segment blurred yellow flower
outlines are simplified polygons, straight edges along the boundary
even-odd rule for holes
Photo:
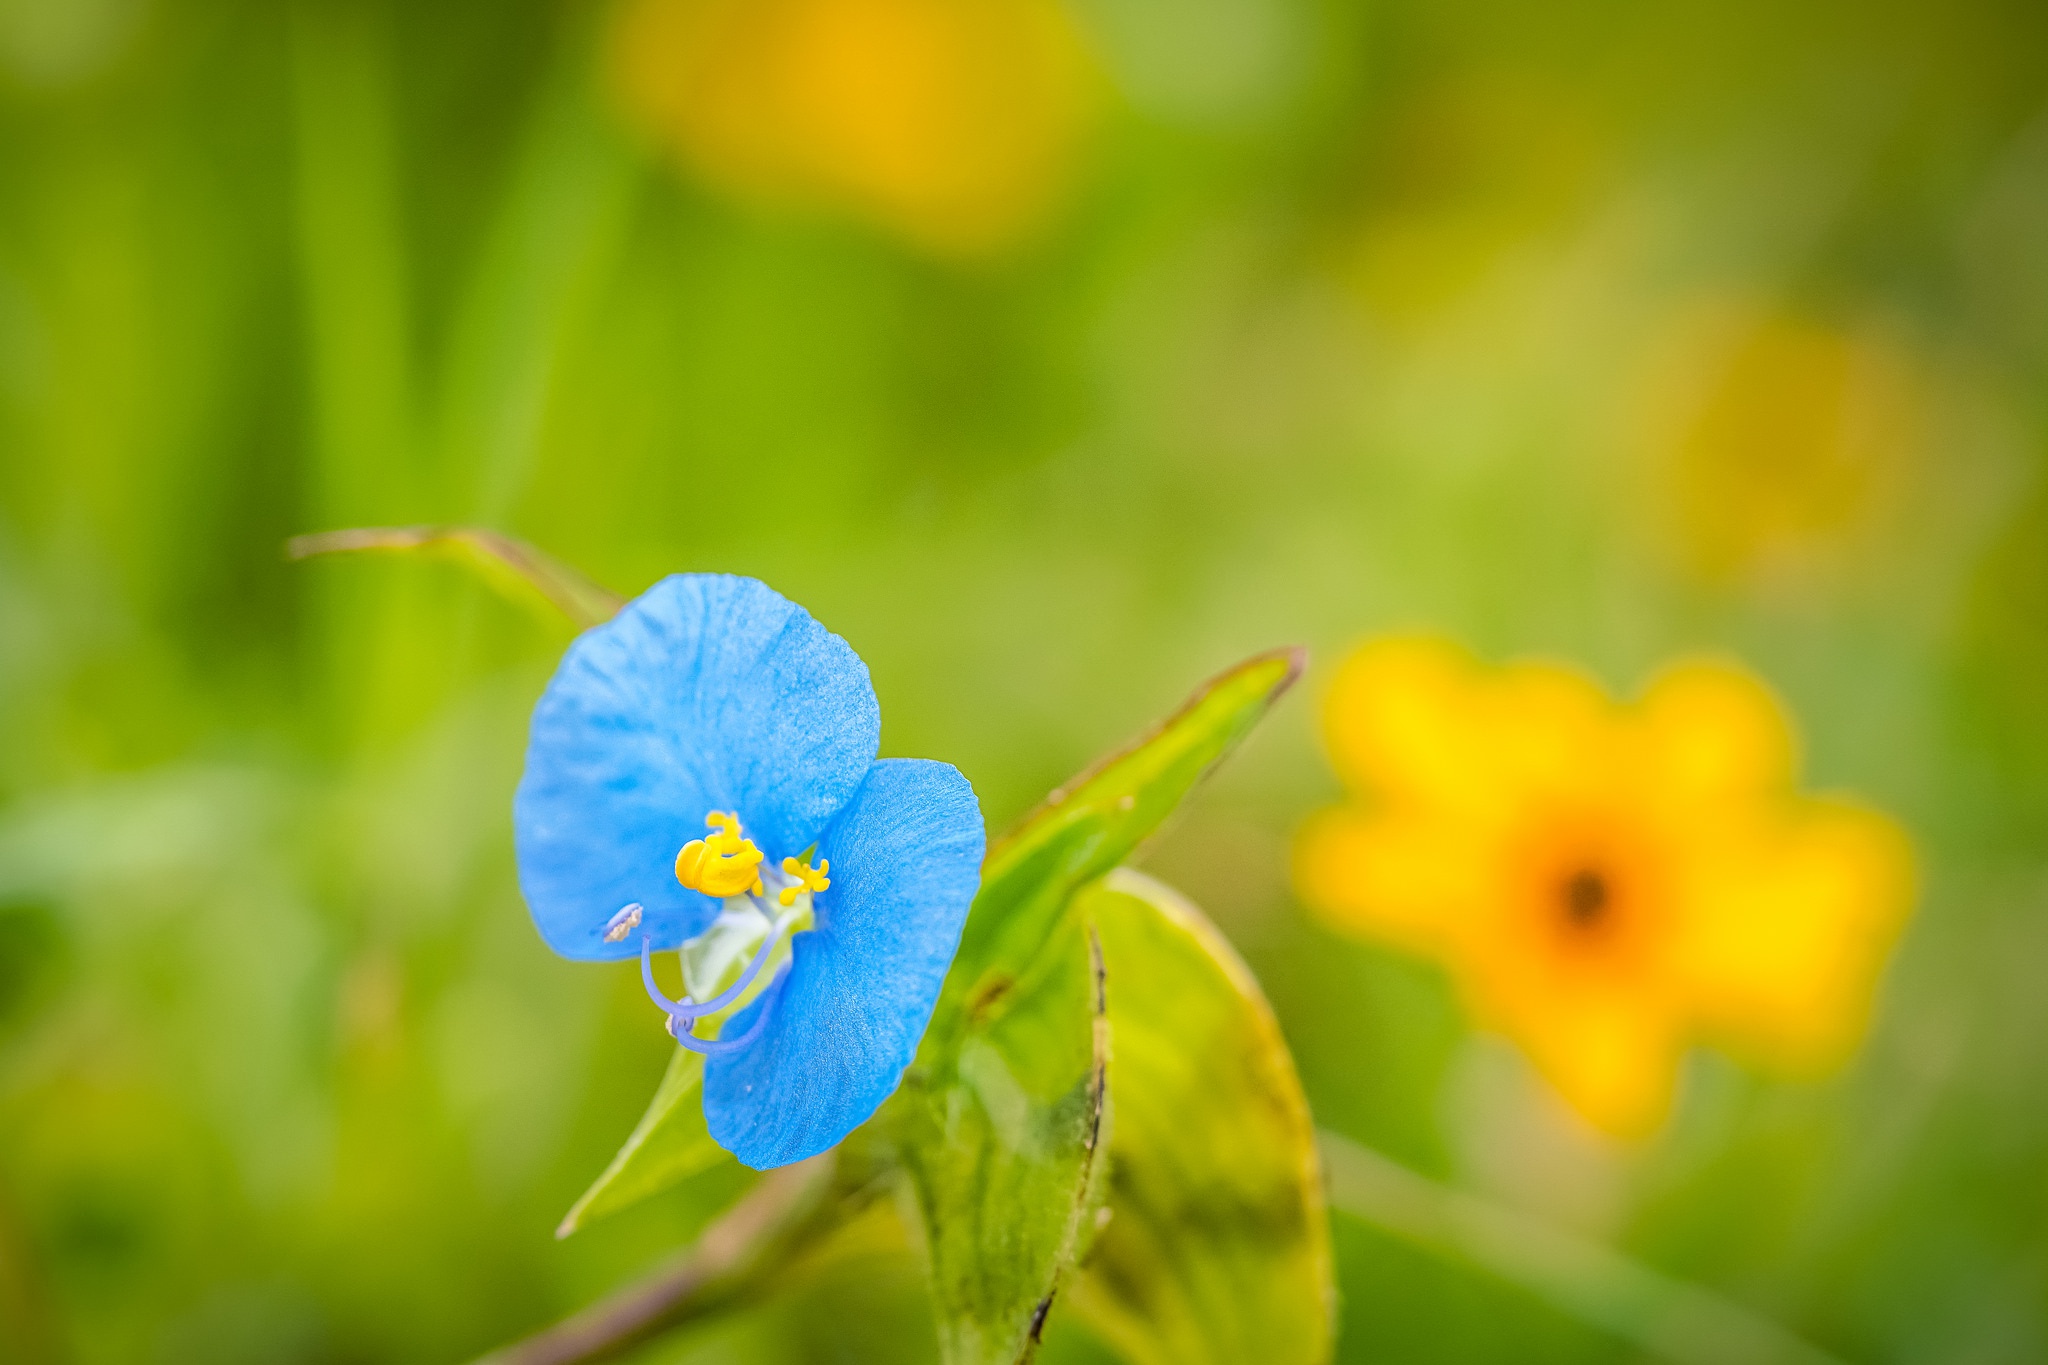
[[[825,204],[880,224],[928,250],[955,256],[985,255],[1015,245],[1043,224],[1066,190],[1095,102],[1097,76],[1075,28],[1058,0],[622,0],[610,46],[615,83],[630,113],[707,180],[751,202]]]
[[[1923,426],[1921,385],[1907,354],[1876,331],[1845,329],[1819,320],[1739,302],[1721,301],[1679,314],[1649,401],[1650,440],[1661,452],[1680,551],[1692,570],[1711,581],[1808,574],[1838,556],[1877,516],[1908,474]]]
[[[1336,926],[1383,936],[1447,963],[1480,1021],[1513,1037],[1568,1101],[1595,1126],[1619,1136],[1642,1136],[1667,1114],[1679,1058],[1689,1044],[1709,1040],[1796,1072],[1839,1061],[1862,1035],[1877,972],[1910,904],[1912,873],[1906,836],[1889,818],[1844,802],[1796,794],[1792,731],[1768,690],[1749,673],[1720,662],[1686,661],[1664,671],[1635,705],[1617,705],[1577,671],[1533,662],[1488,671],[1448,643],[1402,638],[1367,645],[1345,662],[1328,695],[1324,717],[1331,758],[1360,801],[1315,815],[1296,841],[1295,881],[1305,901]]]

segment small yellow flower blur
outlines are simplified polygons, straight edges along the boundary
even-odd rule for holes
[[[1014,246],[1043,224],[1064,194],[1096,102],[1097,74],[1060,0],[622,0],[611,37],[612,75],[629,113],[708,181],[756,203],[819,203],[864,217],[941,256],[983,256]]]
[[[1664,470],[1678,548],[1690,570],[1709,582],[1731,582],[1752,577],[1805,577],[1841,558],[1901,491],[1921,450],[1924,385],[1909,353],[1878,329],[1850,329],[1742,300],[1710,300],[1674,319],[1666,367],[1672,372],[1653,384],[1646,413]]]
[[[1752,674],[1720,661],[1685,661],[1666,669],[1634,705],[1618,705],[1578,671],[1538,662],[1487,670],[1452,644],[1398,637],[1366,645],[1344,663],[1327,696],[1324,718],[1330,755],[1355,801],[1314,815],[1297,838],[1294,879],[1304,900],[1334,926],[1386,938],[1446,963],[1480,1022],[1513,1037],[1566,1100],[1599,1129],[1628,1138],[1650,1133],[1668,1113],[1679,1060],[1688,1045],[1707,1041],[1786,1072],[1809,1073],[1842,1060],[1863,1033],[1878,972],[1910,905],[1913,877],[1908,839],[1890,818],[1841,800],[1797,794],[1792,729],[1770,692]]]

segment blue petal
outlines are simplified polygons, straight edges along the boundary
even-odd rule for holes
[[[830,862],[831,887],[817,898],[817,927],[794,940],[794,959],[769,1026],[751,1046],[706,1064],[704,1105],[712,1137],[747,1165],[763,1170],[803,1159],[833,1146],[873,1114],[896,1087],[926,1028],[978,886],[985,841],[980,810],[968,781],[950,764],[896,759],[880,761],[827,834],[820,851]],[[735,1036],[749,1026],[759,1003],[726,1026]]]
[[[571,645],[533,714],[525,770],[513,804],[520,885],[541,935],[555,951],[572,958],[601,959],[638,955],[638,933],[615,945],[602,942],[603,927],[626,903],[641,902],[656,947],[674,947],[710,922],[716,903],[677,884],[672,865],[681,846],[702,834],[709,810],[737,811],[749,835],[772,860],[799,853],[820,839],[830,821],[859,787],[873,762],[879,739],[879,711],[866,667],[852,649],[803,610],[756,580],[722,575],[680,575],[666,579]]]

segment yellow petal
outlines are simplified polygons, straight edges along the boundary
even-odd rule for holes
[[[1335,927],[1385,937],[1412,947],[1430,949],[1445,943],[1455,920],[1470,913],[1480,889],[1474,873],[1477,864],[1468,831],[1456,825],[1427,820],[1368,816],[1353,809],[1341,808],[1320,812],[1305,823],[1294,844],[1294,880],[1300,897]]]
[[[1675,957],[1686,970],[1690,1010],[1702,1031],[1758,1060],[1806,1072],[1837,1064],[1863,1035],[1879,971],[1910,906],[1913,878],[1910,846],[1904,832],[1886,817],[1845,803],[1808,800],[1788,823],[1757,835],[1747,848],[1725,850],[1696,871],[1689,892],[1688,931]]]
[[[1355,790],[1435,809],[1493,813],[1524,798],[1530,785],[1578,787],[1587,780],[1590,751],[1606,752],[1607,705],[1598,688],[1581,674],[1552,664],[1526,663],[1492,674],[1482,672],[1467,653],[1445,640],[1423,637],[1391,637],[1367,644],[1352,653],[1340,667],[1325,698],[1324,719],[1331,758],[1341,777]]]
[[[1323,716],[1330,757],[1340,777],[1356,790],[1393,794],[1432,787],[1439,772],[1461,752],[1468,656],[1449,642],[1431,638],[1392,637],[1373,641],[1351,652],[1338,667],[1324,700]]]
[[[1615,1138],[1646,1138],[1669,1113],[1682,1046],[1676,1024],[1655,991],[1591,987],[1552,995],[1528,990],[1528,981],[1504,981],[1489,973],[1487,979],[1466,978],[1476,1014],[1517,1042],[1563,1099],[1593,1126]]]
[[[1689,660],[1668,668],[1656,678],[1640,704],[1645,787],[1666,806],[1748,798],[1785,789],[1793,778],[1796,751],[1791,727],[1775,696],[1754,675],[1734,665],[1710,660]]]
[[[1610,800],[1616,784],[1623,734],[1613,704],[1594,681],[1578,671],[1554,663],[1530,661],[1507,666],[1479,690],[1480,705],[1468,726],[1474,763],[1496,795],[1552,803]]]

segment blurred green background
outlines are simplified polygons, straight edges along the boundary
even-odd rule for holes
[[[1083,55],[1015,224],[980,236],[796,178],[766,191],[692,160],[618,88],[619,18],[583,0],[0,0],[0,1360],[31,1362],[452,1362],[579,1306],[689,1237],[738,1179],[720,1172],[558,1245],[550,1230],[637,1117],[667,1054],[631,971],[556,961],[529,928],[513,879],[508,811],[527,711],[569,634],[441,564],[369,558],[286,564],[288,535],[347,525],[477,521],[520,534],[627,593],[678,569],[765,577],[863,652],[884,705],[884,751],[958,762],[996,827],[1238,656],[1298,640],[1327,664],[1351,640],[1390,627],[1448,630],[1493,657],[1535,651],[1580,660],[1624,692],[1675,651],[1729,650],[1770,678],[1802,722],[1812,783],[1861,792],[1912,828],[1926,884],[1859,1060],[1825,1085],[1777,1085],[1695,1055],[1673,1125],[1639,1150],[1598,1144],[1560,1116],[1510,1048],[1469,1031],[1441,972],[1310,926],[1287,891],[1287,838],[1336,792],[1296,696],[1147,859],[1218,917],[1272,994],[1320,1122],[1423,1172],[1717,1290],[1852,1362],[2048,1360],[2048,410],[2048,11],[2022,3],[1447,3],[1443,0],[1076,0],[1046,13]],[[1619,1362],[1641,1352],[1494,1273],[1337,1214],[1344,1360]],[[935,1353],[917,1265],[906,1250],[837,1268],[742,1317],[644,1351],[647,1361],[922,1361]],[[952,153],[1005,185],[1001,140]],[[1062,1359],[1100,1353],[1055,1331]]]

